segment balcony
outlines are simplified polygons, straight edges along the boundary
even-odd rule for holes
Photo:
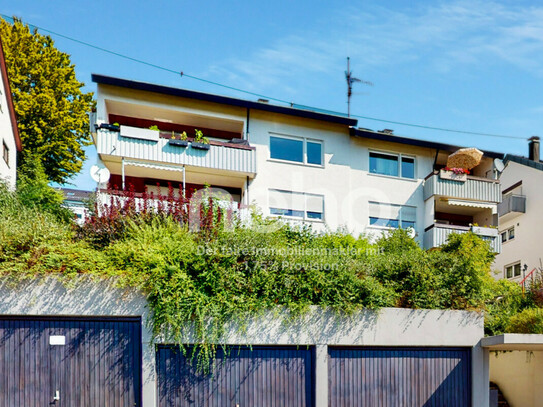
[[[494,252],[499,253],[501,252],[501,240],[499,239],[498,230],[494,228],[467,226],[463,226],[440,224],[436,223],[425,229],[424,238],[424,247],[428,249],[430,248],[439,247],[445,243],[449,235],[455,233],[466,233],[471,231],[483,239],[489,242]]]
[[[256,152],[254,147],[227,142],[210,141],[209,150],[203,150],[192,147],[190,138],[188,147],[180,147],[169,144],[167,136],[157,131],[132,128],[133,132],[127,133],[100,128],[96,131],[95,142],[98,154],[105,160],[126,158],[130,159],[157,162],[165,164],[191,167],[214,170],[234,172],[243,175],[254,177],[256,173]]]
[[[498,213],[501,221],[507,221],[514,218],[519,215],[526,212],[526,198],[524,195],[510,194],[505,196],[500,204],[498,204]]]
[[[439,173],[434,172],[427,176],[425,180],[423,194],[425,200],[433,196],[441,196],[469,200],[498,203],[501,199],[500,182],[496,180],[472,176],[467,176],[465,181],[461,181],[441,178]]]

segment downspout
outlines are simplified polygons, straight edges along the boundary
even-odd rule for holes
[[[185,180],[185,167],[183,164],[183,168],[182,175],[183,175],[182,182],[182,186],[183,190],[182,193],[183,199],[186,198],[186,194],[185,189],[186,185]]]
[[[438,149],[436,149],[436,152],[433,165],[432,172],[434,171],[437,164],[438,155],[440,150]]]
[[[249,128],[250,114],[250,110],[251,109],[247,108],[246,123],[246,131],[245,138],[248,142],[249,140]]]

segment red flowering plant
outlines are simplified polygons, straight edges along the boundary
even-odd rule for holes
[[[464,174],[470,174],[470,172],[468,169],[460,168],[453,168],[445,167],[444,171],[448,171],[452,172],[457,175]]]

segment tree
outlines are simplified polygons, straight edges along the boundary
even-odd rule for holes
[[[64,183],[72,176],[80,171],[86,155],[82,147],[91,144],[88,112],[94,107],[93,92],[83,93],[80,89],[85,85],[76,79],[74,66],[71,62],[69,55],[56,49],[52,37],[40,35],[36,29],[32,31],[19,20],[14,18],[13,25],[0,18],[0,31],[17,120],[23,148],[19,161],[19,170],[24,174],[31,163],[40,162],[48,179],[53,182]]]

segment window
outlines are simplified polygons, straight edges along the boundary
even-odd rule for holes
[[[323,156],[322,141],[303,138],[287,137],[274,135],[270,137],[270,157],[274,159],[295,162],[303,164],[323,166]]]
[[[515,231],[514,227],[512,227],[507,230],[500,233],[501,235],[501,239],[502,243],[504,243],[508,241],[513,240],[515,236]]]
[[[506,266],[505,269],[505,277],[508,278],[512,278],[519,277],[521,274],[521,263],[519,262],[514,264]]]
[[[369,202],[369,224],[373,226],[393,228],[400,228],[405,229],[410,227],[415,229],[416,221],[416,207],[404,205],[399,205],[374,202]]]
[[[8,166],[9,168],[9,149],[5,141],[3,141],[3,158],[5,162]]]
[[[404,156],[400,154],[394,154],[375,152],[370,152],[369,157],[370,164],[369,169],[370,173],[404,178],[415,179],[415,157]]]
[[[324,196],[320,195],[279,190],[269,190],[269,207],[271,215],[282,216],[308,220],[324,220]]]

